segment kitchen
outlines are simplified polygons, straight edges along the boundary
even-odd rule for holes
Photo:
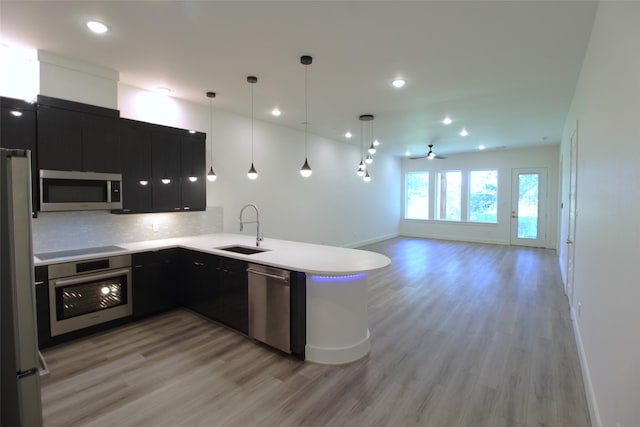
[[[87,54],[59,55],[50,51],[65,52],[55,47],[37,52],[39,59],[23,60],[25,64],[38,64],[39,71],[29,92],[119,110],[121,117],[183,129],[193,129],[207,134],[206,165],[215,168],[218,180],[206,186],[206,211],[192,212],[115,215],[104,212],[41,213],[33,222],[35,253],[164,239],[212,233],[238,233],[238,211],[249,202],[260,207],[262,227],[265,238],[310,242],[338,246],[379,248],[378,244],[399,234],[418,235],[451,233],[457,241],[470,232],[476,241],[508,242],[504,229],[474,226],[462,228],[452,224],[421,224],[403,220],[403,175],[412,161],[397,159],[405,154],[393,152],[393,132],[385,131],[393,113],[383,108],[363,109],[368,105],[385,105],[365,98],[362,106],[356,108],[343,102],[335,110],[344,116],[344,121],[334,129],[334,136],[318,136],[320,124],[326,117],[317,109],[340,97],[326,97],[319,88],[327,83],[327,76],[337,77],[328,70],[330,53],[307,44],[268,58],[252,53],[242,43],[234,48],[236,70],[220,85],[200,84],[196,93],[203,101],[182,101],[179,96],[165,97],[147,90],[158,84],[172,86],[169,81],[132,85],[125,83],[134,80],[130,69],[103,63]],[[382,143],[371,166],[371,183],[355,179],[355,166],[363,155],[358,143],[349,143],[341,134],[348,129],[358,137],[360,126],[358,115],[373,113],[375,133]],[[371,94],[409,105],[404,97],[419,79],[409,75],[404,93],[389,85],[396,72],[386,67],[376,67],[366,61],[356,61],[371,69],[371,80],[363,81]],[[267,34],[273,33],[267,22],[282,24],[285,16],[296,16],[251,3],[234,22]],[[538,167],[543,161],[557,182],[567,171],[568,153],[562,148],[537,147],[521,151],[523,157],[535,153]],[[561,189],[549,195],[557,205],[549,207],[550,215],[547,247],[563,250],[559,242],[564,231],[559,216]],[[315,60],[306,69],[309,73],[309,133],[304,130],[305,70],[299,60],[301,54],[312,54]],[[442,105],[429,113],[427,134],[421,132],[419,145],[426,145],[429,132],[436,133],[443,111],[453,107]],[[172,62],[169,52],[158,51],[159,46],[171,46],[173,41],[148,45],[148,63],[162,69],[154,60],[163,57],[165,66]],[[345,21],[358,17],[379,24],[383,21],[361,7],[345,4]],[[540,68],[546,68],[548,63],[580,65],[582,57],[578,49],[566,57],[540,60]],[[562,8],[555,10],[557,21],[578,25],[593,16],[593,8],[578,16],[564,17]],[[491,167],[490,155],[501,156],[503,152],[499,150],[476,154],[473,161],[481,167]],[[215,49],[224,37],[214,38],[192,46],[193,51],[204,52]],[[547,87],[551,92],[572,95],[574,77],[564,84]],[[298,173],[306,155],[313,170],[312,178],[304,180]],[[278,103],[289,126],[280,126],[276,118],[271,118],[271,108]],[[603,396],[615,394],[600,391],[604,418],[612,421],[611,406]],[[545,75],[544,69],[536,73],[536,56],[529,52],[531,58],[520,62],[534,74]],[[439,40],[437,19],[414,14],[430,21],[423,27],[435,29],[430,39]],[[71,22],[62,7],[48,12],[58,22]],[[89,42],[108,55],[108,37]],[[259,173],[257,181],[248,181],[246,171],[253,162]],[[279,75],[266,73],[259,67],[266,62],[276,65]],[[358,80],[347,65],[342,69],[351,85]],[[620,425],[632,425],[633,414],[626,409]],[[223,34],[237,34],[225,23],[215,19]],[[445,141],[434,147],[455,162],[455,152],[444,152]],[[259,82],[251,88],[245,80],[252,72],[259,76]],[[593,376],[597,389],[607,390],[601,376]],[[205,91],[217,91],[217,97],[212,100],[213,115]],[[459,37],[451,40],[454,45],[468,39],[460,28]],[[554,41],[552,26],[544,17],[546,32]],[[24,97],[2,87],[2,96]],[[291,94],[286,102],[274,96],[274,92]],[[595,396],[588,377],[585,386],[591,399]],[[256,101],[255,121],[251,119],[253,93]],[[255,13],[265,20],[241,20]],[[507,48],[508,56],[513,53],[506,45],[495,44],[496,51]],[[3,1],[3,16],[14,7]],[[254,40],[258,51],[267,52],[266,46]],[[387,43],[372,37],[372,45],[383,46]],[[366,41],[360,40],[359,49],[371,49]],[[377,281],[389,279],[382,273],[374,273]],[[160,23],[165,28],[173,28],[171,20]],[[508,207],[502,206],[504,218],[508,222]],[[306,376],[313,377],[313,368],[305,368]],[[476,123],[469,133],[479,132],[480,124]],[[473,10],[486,19],[481,6]],[[486,13],[501,21],[501,13]],[[590,416],[597,426],[598,411]],[[3,38],[9,27],[3,19]],[[591,155],[588,142],[582,154]],[[384,387],[391,398],[395,389]],[[115,24],[115,39],[122,35]],[[278,46],[280,41],[271,39],[270,46]],[[472,93],[472,89],[460,87],[460,91]],[[418,50],[407,49],[400,57]],[[594,307],[583,304],[589,314]],[[184,90],[174,85],[176,95]],[[397,18],[395,12],[386,10],[388,15]],[[339,92],[346,90],[338,84],[335,89]],[[617,381],[626,385],[623,374]],[[371,56],[364,54],[352,58],[366,58]],[[407,116],[408,109],[397,107]],[[247,226],[248,236],[255,231]],[[415,147],[417,153],[427,147]],[[342,64],[350,63],[344,55]],[[288,89],[274,89],[278,84]],[[432,81],[431,90],[439,86]],[[583,195],[590,193],[585,185]],[[400,39],[406,34],[398,30]],[[600,365],[593,372],[602,372]]]

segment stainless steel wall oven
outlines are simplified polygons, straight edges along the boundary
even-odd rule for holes
[[[109,321],[132,315],[131,260],[131,255],[124,255],[105,258],[50,265],[48,269],[49,277],[49,297],[51,336],[55,336]]]

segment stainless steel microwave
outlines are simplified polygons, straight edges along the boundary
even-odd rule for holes
[[[122,209],[121,174],[72,171],[40,170],[40,210],[45,211],[104,210]]]

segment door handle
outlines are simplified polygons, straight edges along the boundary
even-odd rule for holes
[[[512,211],[511,214],[511,218],[516,219],[514,218],[518,218],[518,217],[515,211]]]
[[[573,244],[573,241],[569,239],[567,239],[566,244]]]

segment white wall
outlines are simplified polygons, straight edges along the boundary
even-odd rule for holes
[[[601,2],[599,6],[587,51],[562,140],[563,176],[562,200],[567,201],[569,140],[577,120],[579,124],[578,191],[575,249],[575,288],[573,314],[592,411],[593,425],[630,427],[640,425],[640,332],[640,312],[637,305],[640,300],[640,275],[637,267],[640,256],[640,228],[639,223],[640,197],[640,131],[638,124],[640,109],[640,56],[637,49],[640,36],[640,2]],[[566,236],[566,213],[564,213],[559,241],[561,249],[560,264],[564,267],[564,246],[562,236]],[[583,305],[578,315],[578,304]]]
[[[556,248],[557,240],[558,208],[558,167],[559,145],[534,148],[477,152],[451,155],[446,160],[402,159],[402,174],[411,171],[431,171],[432,182],[437,171],[450,170],[471,170],[498,169],[498,224],[486,224],[425,220],[401,220],[400,234],[409,236],[499,244],[510,244],[512,184],[512,170],[518,168],[542,167],[547,169],[548,191],[546,201],[547,210],[541,214],[546,215],[545,246],[549,248]]]
[[[238,214],[245,203],[254,203],[260,208],[262,233],[268,237],[344,246],[356,246],[397,235],[400,215],[400,160],[384,154],[384,146],[381,147],[371,168],[372,181],[366,184],[354,173],[360,158],[358,147],[312,135],[308,136],[309,160],[314,175],[305,180],[298,172],[304,160],[304,132],[256,120],[254,124],[254,162],[259,174],[257,181],[250,181],[246,175],[251,163],[251,118],[214,109],[214,168],[218,177],[217,181],[207,183],[207,205],[224,207],[224,231],[239,232]],[[120,84],[118,96],[121,116],[134,119],[209,132],[209,107],[160,96],[135,88]],[[210,165],[211,139],[207,135],[207,170]],[[245,234],[255,233],[254,226],[248,225]]]
[[[40,63],[40,94],[117,110],[117,83],[120,75],[117,71],[57,55],[50,52],[39,50],[38,59]]]

